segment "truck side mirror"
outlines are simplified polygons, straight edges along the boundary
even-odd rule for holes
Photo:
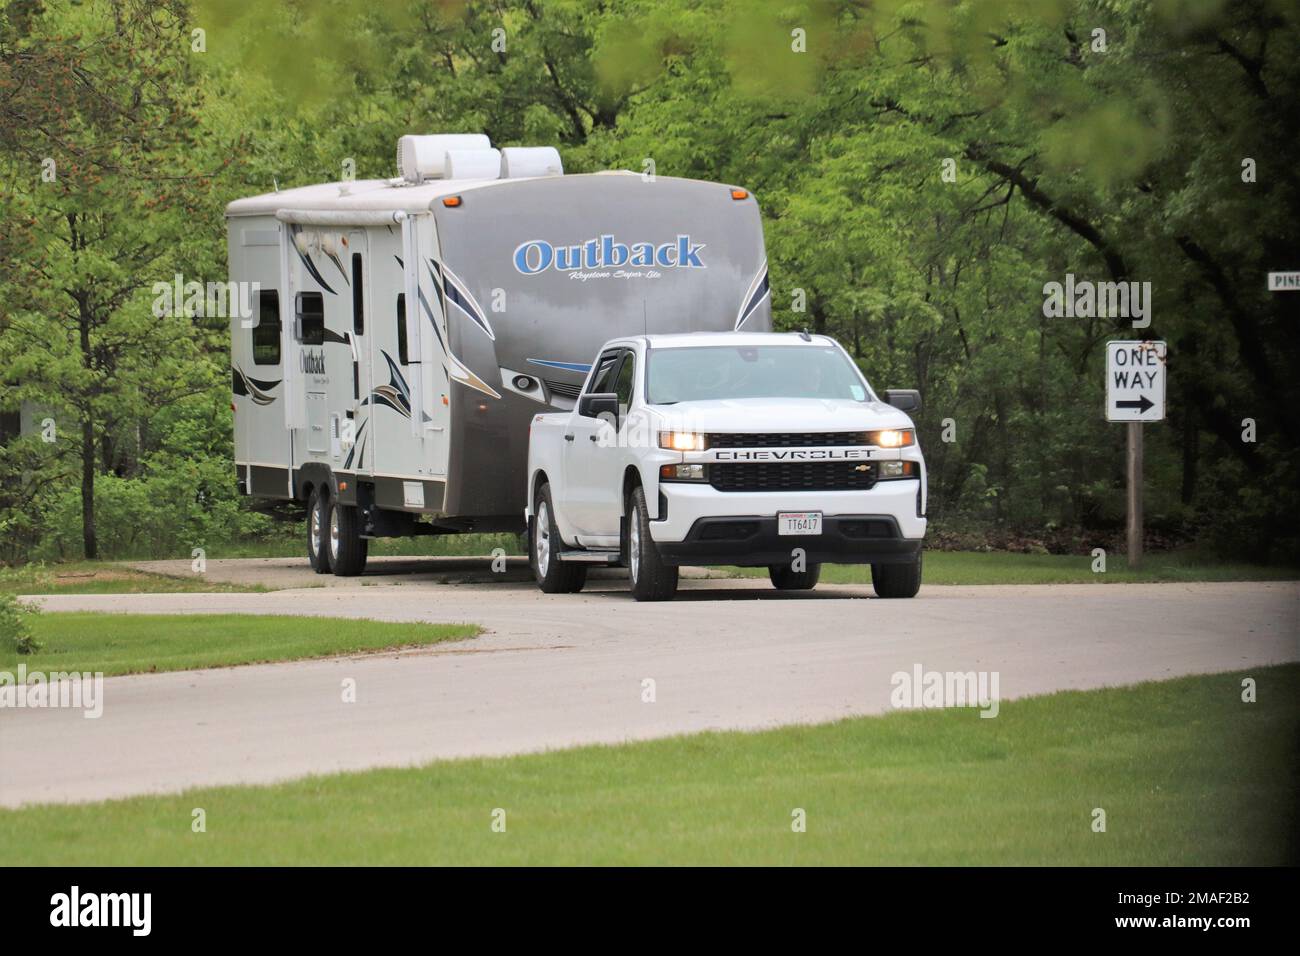
[[[588,393],[580,396],[577,406],[577,411],[580,416],[590,418],[600,418],[608,415],[616,422],[618,418],[618,397],[616,393]]]
[[[920,411],[922,403],[919,391],[912,389],[886,389],[885,394],[886,402],[904,412],[911,413]]]

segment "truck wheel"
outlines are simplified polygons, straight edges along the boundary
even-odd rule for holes
[[[679,568],[663,563],[650,533],[648,513],[643,489],[637,485],[629,498],[627,551],[633,597],[638,601],[655,601],[672,599],[678,587]]]
[[[342,505],[335,502],[329,508],[328,552],[333,573],[338,576],[357,576],[363,572],[368,556],[368,540],[360,536],[360,514],[356,507]]]
[[[919,551],[914,562],[898,564],[871,564],[873,588],[879,598],[912,598],[918,593],[922,578],[922,557]]]
[[[530,560],[539,588],[545,593],[575,593],[581,591],[585,583],[587,568],[584,564],[563,562],[558,558],[563,545],[554,517],[554,509],[548,484],[543,484],[538,492],[536,514],[530,525]]]
[[[769,574],[773,585],[780,590],[812,590],[819,581],[821,568],[820,563],[807,564],[804,571],[794,571],[791,564],[769,566]]]
[[[308,554],[311,567],[317,574],[325,574],[331,571],[326,542],[328,532],[329,508],[328,493],[322,494],[322,488],[314,489],[309,499],[307,518],[307,538]]]

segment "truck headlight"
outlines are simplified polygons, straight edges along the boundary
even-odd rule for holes
[[[659,433],[659,447],[681,452],[690,451],[702,451],[707,449],[707,440],[705,435],[693,432],[665,431]]]
[[[660,479],[666,481],[697,481],[701,482],[707,480],[707,471],[705,465],[695,463],[693,464],[670,464],[662,465],[660,471]]]
[[[896,448],[914,445],[914,429],[885,429],[867,433],[867,444],[885,448]]]
[[[913,477],[917,474],[915,463],[911,461],[882,461],[877,463],[877,480],[885,480],[907,478]]]

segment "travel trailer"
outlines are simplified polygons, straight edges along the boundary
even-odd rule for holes
[[[565,176],[557,150],[547,147],[494,149],[483,135],[402,136],[398,146],[399,177],[384,180],[348,181],[279,191],[234,201],[227,208],[230,280],[258,285],[253,315],[231,318],[236,478],[245,495],[299,502],[308,510],[308,556],[317,572],[356,575],[364,568],[368,540],[374,537],[524,529],[529,425],[535,413],[571,410],[600,344],[620,335],[698,331],[769,331],[771,319],[764,245],[757,203],[745,189],[728,185],[619,171]]]

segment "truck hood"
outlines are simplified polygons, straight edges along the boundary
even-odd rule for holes
[[[849,400],[800,399],[723,399],[718,400],[683,402],[668,406],[651,406],[663,429],[684,431],[755,433],[788,432],[825,432],[914,427],[909,416],[892,406],[879,402],[858,402]]]

